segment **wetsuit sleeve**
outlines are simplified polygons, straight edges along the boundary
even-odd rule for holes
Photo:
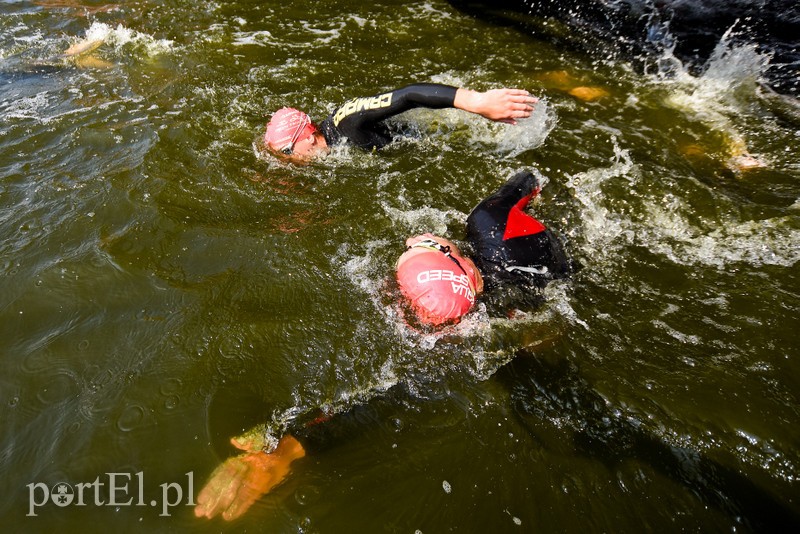
[[[357,439],[361,439],[364,434],[375,427],[376,422],[386,419],[397,412],[397,406],[403,406],[409,394],[405,384],[396,384],[383,393],[378,393],[363,403],[357,403],[343,411],[329,415],[323,415],[305,424],[288,431],[300,442],[309,455],[324,452],[344,443],[349,443]]]
[[[352,99],[338,108],[323,122],[322,131],[329,143],[334,144],[342,138],[346,138],[356,145],[366,149],[381,148],[390,142],[391,138],[383,123],[386,119],[412,109],[421,107],[437,109],[452,107],[458,87],[429,83],[412,84],[390,92],[369,97]]]
[[[540,192],[540,183],[530,171],[523,171],[514,176],[493,194],[485,199],[473,210],[468,219],[468,226],[477,237],[499,234],[504,239],[515,236],[536,234],[546,229],[543,224],[523,211],[527,206],[531,198]]]
[[[552,279],[566,276],[570,270],[570,266],[559,241],[543,224],[524,211],[530,201],[540,190],[539,180],[528,170],[515,175],[494,193],[477,205],[467,218],[467,236],[474,249],[479,268],[490,285],[506,280],[518,281],[525,280],[540,284]]]

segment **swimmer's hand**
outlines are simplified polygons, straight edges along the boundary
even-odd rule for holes
[[[454,102],[454,107],[480,115],[491,120],[515,125],[517,119],[530,117],[538,99],[525,90],[519,89],[495,89],[484,92],[478,92],[462,88],[458,88]]]
[[[290,464],[305,455],[305,451],[301,444],[292,436],[286,435],[280,441],[275,450],[270,453],[249,450],[248,444],[231,440],[234,445],[249,452],[228,459],[213,472],[205,486],[198,495],[195,516],[212,518],[219,514],[226,520],[233,520],[245,513],[254,502],[284,480],[290,471]]]

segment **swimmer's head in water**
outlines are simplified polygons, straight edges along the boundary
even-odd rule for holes
[[[462,256],[457,247],[448,240],[428,234],[412,237],[406,241],[407,249],[397,262],[396,273],[399,286],[403,296],[407,299],[420,322],[432,325],[438,325],[448,322],[456,322],[473,307],[476,296],[483,290],[483,282],[479,272],[471,260]]]
[[[286,107],[277,111],[272,117],[267,125],[264,137],[264,145],[277,155],[292,160],[306,160],[318,154],[327,153],[328,149],[324,138],[306,113],[293,108]]]

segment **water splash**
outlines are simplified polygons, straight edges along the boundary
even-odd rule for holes
[[[149,56],[170,52],[173,47],[173,40],[157,39],[145,33],[139,32],[125,27],[120,24],[115,27],[99,22],[94,22],[86,32],[84,40],[89,42],[96,41],[102,41],[112,46],[117,50],[129,44],[141,46]]]
[[[497,150],[505,155],[505,159],[512,159],[527,151],[540,147],[557,124],[557,114],[546,99],[540,99],[530,117],[518,120],[516,126],[504,127],[499,130],[500,137],[497,141]]]
[[[704,72],[698,76],[694,76],[673,57],[669,48],[664,51],[664,58],[669,58],[669,71],[659,70],[656,80],[660,84],[665,85],[671,90],[664,100],[666,105],[686,114],[690,120],[697,121],[722,134],[726,140],[727,164],[735,172],[768,165],[768,158],[750,154],[748,140],[742,132],[748,121],[742,119],[752,115],[751,104],[757,97],[759,84],[770,65],[771,54],[759,52],[755,44],[732,44],[733,26],[724,35],[707,61]]]
[[[445,236],[449,235],[448,224],[455,222],[462,226],[466,223],[466,219],[467,215],[456,210],[446,210],[444,211],[429,207],[425,207],[414,209],[404,210],[392,207],[382,200],[381,205],[384,210],[391,220],[405,230],[409,237],[413,234],[419,234],[429,232],[436,235]]]
[[[724,39],[718,45],[707,63],[704,73],[699,76],[693,76],[685,69],[681,69],[678,75],[669,79],[662,77],[660,81],[673,86],[673,92],[666,99],[667,104],[691,114],[705,122],[727,124],[726,116],[740,112],[747,101],[754,94],[760,78],[769,66],[770,55],[757,52],[755,44],[735,45]]]
[[[628,151],[620,148],[616,136],[611,136],[614,154],[610,167],[593,169],[567,177],[567,184],[582,207],[579,219],[581,246],[584,255],[594,257],[596,261],[615,257],[620,246],[631,243],[634,237],[633,225],[629,218],[607,206],[609,203],[603,191],[603,186],[617,178],[622,178],[632,186],[637,176],[635,166]]]
[[[490,152],[497,153],[505,159],[513,159],[523,153],[540,147],[557,124],[557,114],[546,98],[542,98],[536,104],[530,117],[517,120],[517,125],[512,125],[490,121],[477,115],[453,109],[431,111],[418,109],[408,113],[419,126],[421,130],[429,130],[442,127],[449,132],[464,129],[472,144],[479,146],[484,152],[488,146]],[[460,87],[471,87],[471,82],[451,72],[447,72],[432,76],[430,81]]]
[[[260,448],[266,452],[271,452],[276,448],[281,438],[291,429],[301,428],[313,422],[321,417],[329,417],[346,412],[358,405],[364,404],[370,400],[386,392],[399,383],[399,379],[395,372],[394,365],[391,360],[387,360],[372,378],[354,387],[340,389],[331,397],[324,399],[311,398],[303,391],[296,389],[292,392],[293,404],[288,409],[274,411],[272,415],[266,422],[248,430],[247,434],[261,439]]]
[[[377,240],[364,244],[356,253],[344,244],[339,250],[336,261],[343,264],[343,271],[351,282],[365,293],[380,318],[386,325],[385,332],[391,332],[395,339],[391,353],[387,354],[380,373],[378,384],[370,384],[371,390],[382,391],[384,387],[402,380],[413,390],[420,385],[419,381],[435,381],[445,373],[468,374],[477,380],[485,380],[514,357],[519,348],[537,345],[543,337],[554,335],[554,325],[564,318],[568,323],[588,326],[577,315],[569,303],[568,283],[553,282],[545,291],[545,304],[534,310],[507,310],[508,315],[496,317],[490,314],[485,303],[480,302],[457,323],[431,330],[420,330],[406,321],[402,302],[390,287],[390,281],[393,271],[385,262],[386,251],[392,244],[385,241]],[[370,332],[364,331],[365,341]]]
[[[789,267],[800,261],[800,230],[793,226],[793,217],[780,217],[758,221],[733,222],[706,231],[676,211],[648,202],[649,225],[637,232],[637,240],[653,252],[663,255],[679,265],[703,265],[721,268],[731,263],[744,262],[754,266],[773,265]]]
[[[701,265],[722,268],[732,263],[747,263],[755,266],[768,265],[791,266],[800,261],[800,230],[796,226],[796,218],[789,216],[778,217],[762,220],[734,221],[709,226],[695,216],[692,209],[679,197],[669,193],[659,200],[645,200],[640,214],[629,215],[625,209],[615,206],[615,201],[604,194],[603,187],[621,177],[632,187],[637,183],[639,172],[628,151],[619,147],[616,138],[611,137],[615,156],[610,167],[589,170],[569,177],[567,184],[580,204],[579,230],[575,230],[582,254],[592,258],[592,264],[600,266],[622,260],[621,248],[638,244],[681,265]]]

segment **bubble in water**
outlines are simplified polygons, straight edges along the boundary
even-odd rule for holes
[[[179,390],[182,384],[181,380],[178,378],[170,378],[161,383],[160,390],[161,394],[167,396],[176,394]]]
[[[296,491],[294,496],[296,501],[299,505],[303,506],[315,503],[318,499],[320,495],[320,490],[315,486],[305,486],[307,487],[300,488]]]
[[[444,480],[442,484],[443,490],[444,490],[446,494],[450,494],[452,490],[450,483],[446,480]]]
[[[62,401],[72,397],[77,394],[78,388],[78,380],[71,372],[63,371],[55,376],[47,379],[47,385],[39,390],[37,397],[43,404],[48,405]]]
[[[398,417],[396,417],[391,420],[392,426],[395,431],[396,432],[400,432],[405,428],[405,424],[404,420]]]
[[[172,395],[168,396],[164,403],[164,407],[168,410],[171,410],[177,407],[179,403],[179,397],[176,395]]]
[[[124,409],[123,413],[120,416],[117,421],[117,426],[120,431],[128,432],[134,429],[140,425],[144,419],[145,411],[141,406],[135,405],[131,405]]]

